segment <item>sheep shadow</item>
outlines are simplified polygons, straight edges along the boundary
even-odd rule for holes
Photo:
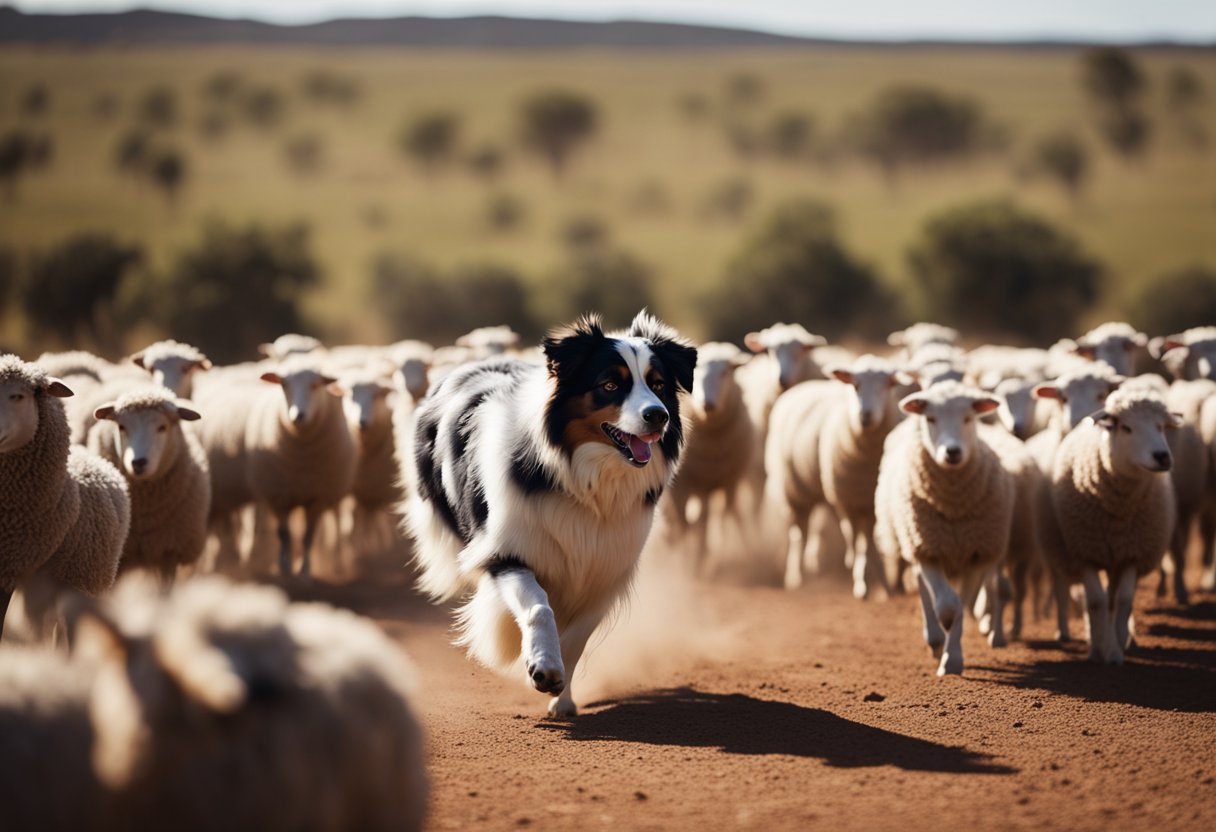
[[[1018,769],[994,762],[992,756],[900,734],[845,719],[830,712],[786,702],[759,699],[742,694],[707,693],[684,687],[645,693],[612,703],[602,710],[585,713],[570,721],[546,720],[538,725],[575,741],[615,741],[679,747],[715,748],[726,754],[751,755],[784,755],[821,759],[829,766],[847,768],[892,765],[906,770],[955,773],[1014,774]]]

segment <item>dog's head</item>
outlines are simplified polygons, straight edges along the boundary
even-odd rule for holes
[[[676,462],[683,442],[679,394],[691,392],[697,356],[695,348],[672,329],[644,311],[635,318],[630,328],[624,333],[605,333],[597,316],[586,316],[572,324],[550,332],[542,342],[552,387],[545,414],[547,436],[552,443],[570,457],[578,446],[592,441],[616,448],[625,462],[639,468],[649,464],[656,443],[668,463]]]

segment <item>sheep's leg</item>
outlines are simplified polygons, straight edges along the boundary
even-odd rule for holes
[[[803,560],[808,541],[808,533],[810,517],[810,511],[794,510],[788,529],[788,544],[784,585],[787,590],[799,589],[803,582]]]
[[[292,537],[289,525],[289,514],[281,514],[276,512],[274,516],[276,524],[276,531],[279,542],[279,565],[280,575],[285,578],[293,576],[293,562]]]
[[[709,495],[700,495],[698,499],[699,507],[698,517],[689,525],[696,574],[705,575],[707,571],[707,565],[709,561],[708,545]]]
[[[995,647],[1007,647],[1007,642],[1004,630],[1003,618],[1004,612],[1004,597],[1001,590],[1002,576],[1000,567],[994,567],[989,573],[984,583],[985,593],[990,599],[985,616],[988,622],[988,630],[987,634],[990,646]]]
[[[571,623],[560,636],[562,662],[567,672],[567,683],[561,693],[550,701],[548,708],[549,715],[553,717],[571,717],[577,715],[577,707],[573,699],[572,684],[578,663],[589,639],[602,617],[598,615],[587,615]]]
[[[1113,611],[1114,618],[1113,625],[1114,645],[1113,643],[1113,664],[1123,664],[1123,653],[1132,645],[1131,626],[1132,609],[1137,580],[1134,567],[1125,566],[1117,578],[1117,582],[1112,579]]]
[[[3,635],[4,623],[9,605],[11,601],[12,591],[0,590],[0,639]]]
[[[923,621],[923,635],[935,658],[940,659],[943,652],[946,636],[939,622],[934,607],[933,597],[926,580],[920,570],[916,568],[915,573],[921,602]]]
[[[1088,567],[1083,574],[1083,583],[1086,600],[1086,612],[1088,623],[1090,648],[1089,659],[1096,662],[1108,662],[1112,660],[1112,648],[1113,632],[1110,625],[1110,616],[1107,595],[1097,571]]]
[[[1011,566],[1010,573],[1012,588],[1012,618],[1010,632],[1010,637],[1014,639],[1021,639],[1023,624],[1023,608],[1026,601],[1030,564],[1021,560]]]
[[[944,574],[940,569],[922,564],[920,570],[932,595],[934,612],[941,627],[946,632],[945,645],[937,672],[939,676],[950,674],[961,674],[963,670],[962,634],[964,614],[963,602]]]
[[[1216,508],[1205,507],[1201,514],[1199,523],[1202,545],[1202,555],[1203,571],[1199,587],[1206,592],[1216,590]]]
[[[855,558],[853,565],[853,593],[855,598],[863,599],[869,596],[869,582],[874,580],[886,594],[890,595],[880,557],[873,547],[873,522],[866,517],[852,521]]]
[[[1173,586],[1175,599],[1179,604],[1186,605],[1189,601],[1188,591],[1185,582],[1185,557],[1190,527],[1189,517],[1186,521],[1180,518],[1173,533],[1170,549],[1170,557],[1173,568]]]
[[[1057,629],[1056,638],[1060,643],[1065,643],[1071,640],[1069,620],[1069,614],[1071,602],[1070,585],[1063,577],[1053,574],[1051,580],[1055,601],[1057,620]]]
[[[326,512],[320,511],[306,510],[305,517],[305,528],[302,543],[302,556],[300,576],[306,579],[311,578],[311,554],[316,533],[320,521]]]
[[[493,576],[493,582],[503,601],[519,626],[522,636],[522,652],[529,681],[537,691],[557,695],[566,688],[566,677],[562,656],[562,648],[556,625],[556,620],[545,590],[540,586],[532,570],[520,565],[504,569]]]

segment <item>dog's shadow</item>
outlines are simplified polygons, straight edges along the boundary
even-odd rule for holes
[[[834,767],[862,767],[892,765],[908,770],[960,773],[1013,774],[1018,770],[993,762],[992,756],[907,736],[845,719],[827,711],[779,701],[758,699],[742,694],[707,693],[687,688],[676,688],[642,694],[608,704],[604,709],[583,714],[568,721],[545,721],[539,725],[578,741],[617,741],[681,747],[719,748],[723,753],[746,755],[784,755],[817,758]]]

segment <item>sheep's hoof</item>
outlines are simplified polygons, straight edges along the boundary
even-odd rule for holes
[[[576,716],[578,712],[576,704],[571,700],[565,700],[560,697],[555,697],[549,702],[548,709],[548,716],[556,718],[568,718]]]
[[[932,654],[935,659],[940,659],[944,651],[944,639],[939,642],[934,642],[926,637],[926,642],[930,649]]]
[[[937,671],[938,677],[949,675],[962,675],[963,671],[963,662],[961,656],[949,654],[944,654]]]
[[[1216,590],[1216,570],[1209,570],[1204,571],[1200,581],[1200,589],[1209,592]]]
[[[989,613],[985,613],[978,619],[978,629],[981,634],[986,636],[992,634],[992,615]]]
[[[868,600],[868,585],[863,581],[856,581],[853,585],[853,595],[856,600]]]
[[[990,646],[994,648],[1003,648],[1008,646],[1008,642],[1004,634],[993,631],[988,636]]]
[[[532,685],[538,692],[550,694],[556,696],[564,690],[565,686],[563,669],[560,664],[555,666],[551,665],[547,666],[538,662],[527,664],[527,674]]]

